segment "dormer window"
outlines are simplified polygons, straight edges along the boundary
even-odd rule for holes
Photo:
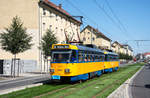
[[[43,15],[46,15],[46,11],[43,7]]]

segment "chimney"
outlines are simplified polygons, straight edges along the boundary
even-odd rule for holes
[[[59,4],[59,8],[61,9],[62,8],[62,4]]]

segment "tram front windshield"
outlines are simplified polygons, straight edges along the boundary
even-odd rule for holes
[[[69,62],[70,60],[70,53],[53,53],[52,62]]]

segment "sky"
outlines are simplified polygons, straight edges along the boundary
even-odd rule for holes
[[[66,10],[70,14],[73,16],[83,16],[83,25],[80,27],[83,28],[87,25],[90,25],[96,28],[108,37],[113,41],[117,41],[122,44],[128,44],[133,48],[134,52],[134,54],[146,52],[150,52],[150,41],[133,41],[136,40],[150,40],[150,0],[49,0],[52,2],[56,4],[56,5],[61,4],[62,4],[62,8]]]

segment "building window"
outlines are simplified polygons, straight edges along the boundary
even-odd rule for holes
[[[43,7],[43,15],[46,15],[46,11]]]
[[[51,12],[49,10],[49,14],[51,17]]]
[[[52,30],[52,24],[51,26],[50,24],[49,28],[52,32],[51,28]]]
[[[84,36],[83,41],[86,41],[86,38]]]
[[[58,21],[58,15],[56,15],[56,21]]]
[[[90,34],[90,32],[87,33]]]
[[[55,28],[58,29],[58,27]]]
[[[45,30],[45,23],[43,23],[43,30]]]
[[[93,36],[92,40],[94,41],[95,39]]]
[[[88,38],[89,40],[89,37]]]

